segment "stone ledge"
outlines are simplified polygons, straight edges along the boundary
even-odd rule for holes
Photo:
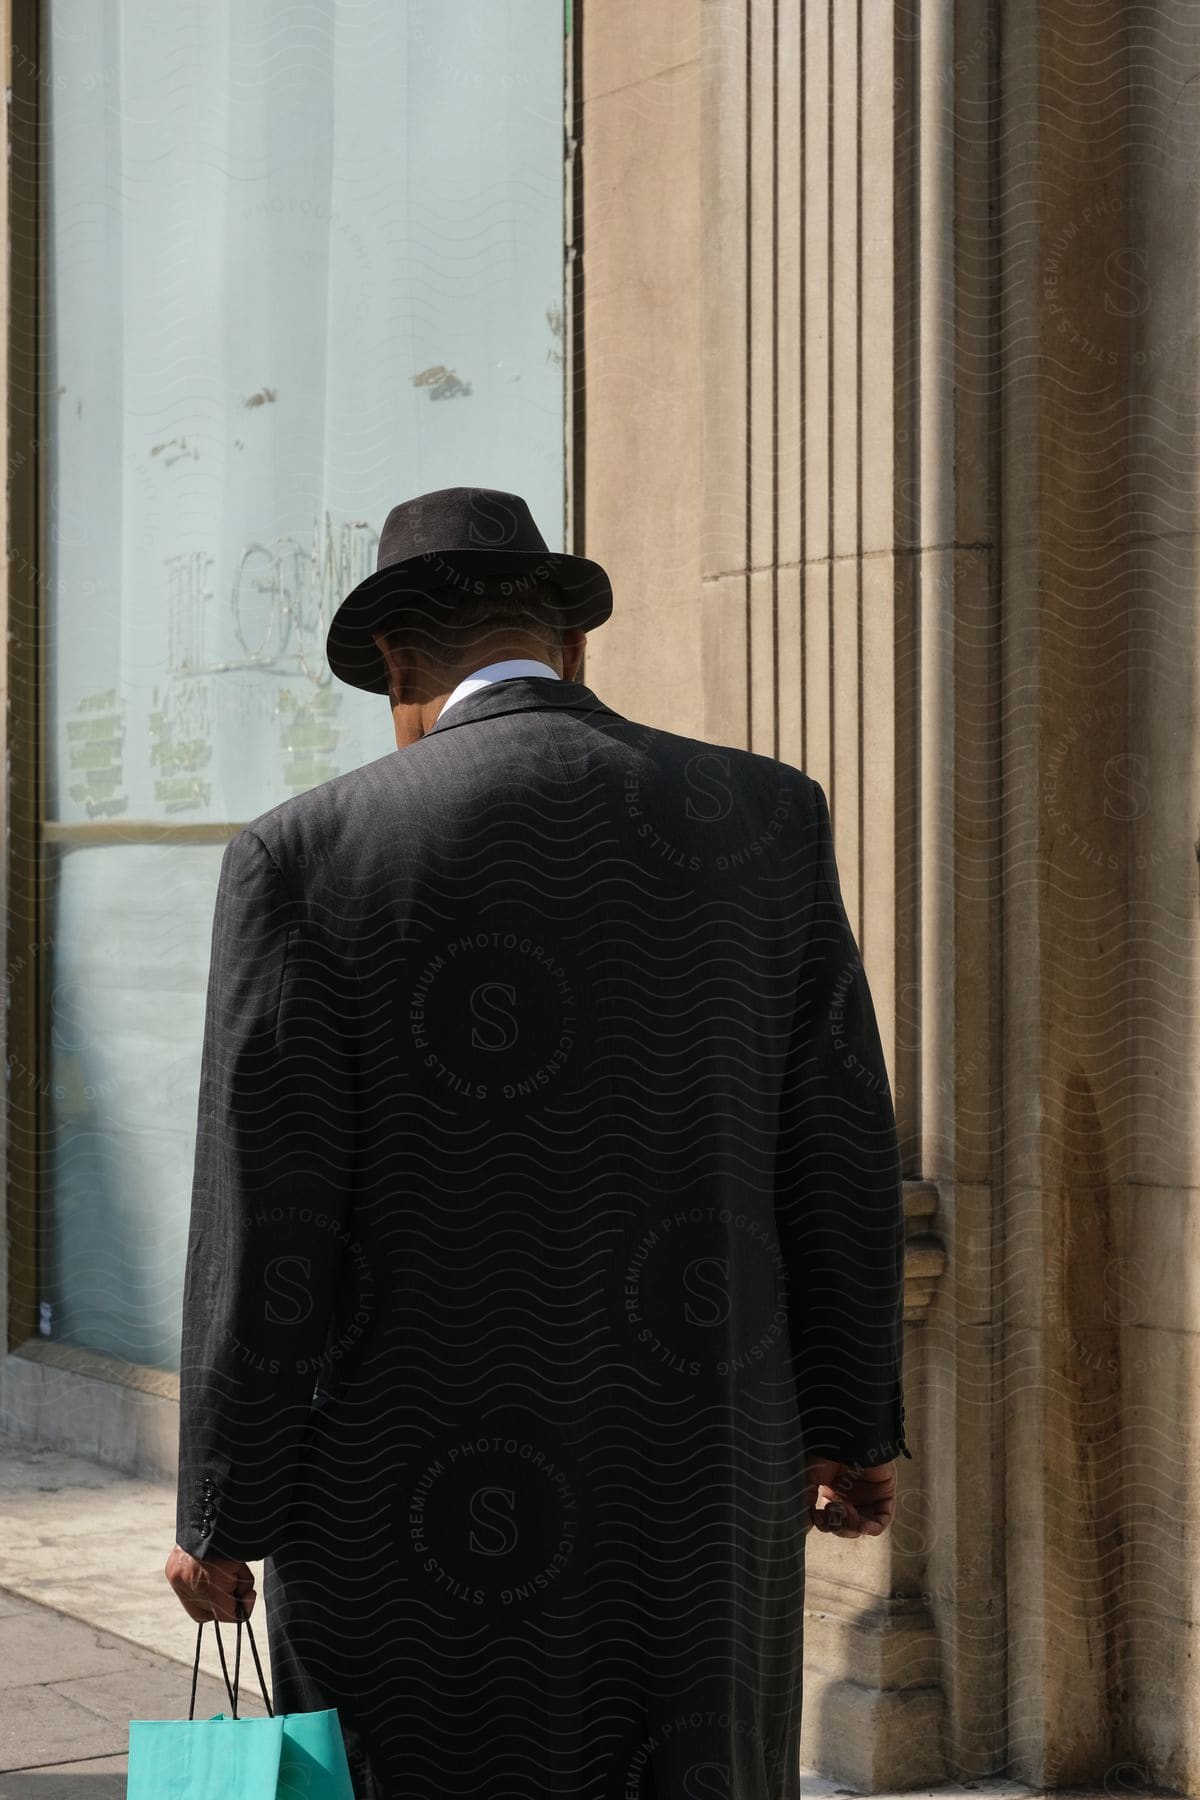
[[[937,1213],[939,1206],[938,1188],[933,1181],[923,1178],[904,1178],[902,1183],[904,1215],[906,1221],[931,1217]]]
[[[132,1363],[107,1353],[59,1343],[44,1338],[30,1338],[20,1345],[11,1353],[21,1359],[47,1364],[85,1376],[177,1401],[179,1397],[179,1377],[177,1373]]]
[[[943,1751],[945,1708],[940,1686],[926,1686],[888,1694],[807,1666],[805,1672],[800,1761],[806,1766],[820,1768],[828,1778],[866,1794],[907,1790],[944,1781]]]
[[[882,1601],[848,1590],[839,1595],[832,1584],[810,1580],[806,1583],[805,1652],[821,1675],[829,1679],[848,1680],[867,1689],[894,1694],[937,1685],[940,1681],[940,1651],[932,1618],[922,1601]]]
[[[64,1361],[58,1356],[10,1354],[0,1362],[0,1429],[25,1442],[69,1451],[113,1468],[173,1481],[176,1472],[179,1423],[178,1398],[162,1389],[162,1371],[135,1371],[153,1378],[146,1386],[101,1372],[92,1352],[73,1352]],[[134,1373],[134,1367],[113,1359],[116,1369]]]

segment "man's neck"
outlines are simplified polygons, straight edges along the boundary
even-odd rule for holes
[[[421,707],[422,736],[432,730],[445,706],[458,687],[472,676],[503,662],[514,661],[531,661],[543,664],[559,679],[563,679],[561,669],[556,667],[546,650],[524,646],[491,651],[454,673],[452,677],[443,676],[441,680],[450,682],[443,691]]]
[[[550,667],[561,676],[561,659],[556,663],[552,653],[540,647],[517,646],[487,651],[442,679],[448,683],[445,689],[446,696],[471,675],[500,663],[515,660],[540,662]]]

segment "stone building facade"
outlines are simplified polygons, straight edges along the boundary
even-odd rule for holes
[[[906,1365],[910,1443],[894,1528],[877,1542],[810,1541],[804,1763],[870,1790],[999,1772],[1033,1783],[1200,1786],[1196,1546],[1197,994],[1197,196],[1200,177],[1200,13],[1183,5],[792,0],[585,0],[576,18],[577,235],[575,541],[612,570],[619,606],[587,651],[586,680],[631,716],[791,761],[828,791],[845,892],[877,1000],[901,1123],[910,1209]]]

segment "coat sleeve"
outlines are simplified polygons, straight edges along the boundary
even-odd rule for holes
[[[249,828],[230,841],[223,856],[212,932],[182,1318],[176,1542],[195,1557],[262,1558],[280,1541],[343,1265],[353,1132],[351,1064],[338,1023],[345,1010],[328,1000],[331,979],[314,970],[314,949],[291,907],[280,870],[261,839]]]
[[[871,1467],[911,1453],[905,1444],[902,1378],[904,1230],[901,1162],[891,1092],[867,978],[842,898],[825,795],[814,781],[814,873],[793,1029],[782,1086],[776,1182],[776,1220],[787,1277],[789,1332],[798,1408],[806,1453]]]

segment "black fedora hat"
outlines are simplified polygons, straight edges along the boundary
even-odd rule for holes
[[[483,591],[483,578],[509,580],[515,595],[537,583],[547,583],[560,602],[563,627],[595,628],[612,614],[612,588],[604,568],[587,558],[550,552],[521,496],[482,487],[458,487],[435,491],[398,504],[388,513],[379,541],[376,570],[345,596],[334,614],[327,636],[326,655],[332,673],[348,684],[372,693],[388,693],[387,668],[371,632],[383,629],[402,612],[425,611],[431,616],[452,617],[455,603]]]

